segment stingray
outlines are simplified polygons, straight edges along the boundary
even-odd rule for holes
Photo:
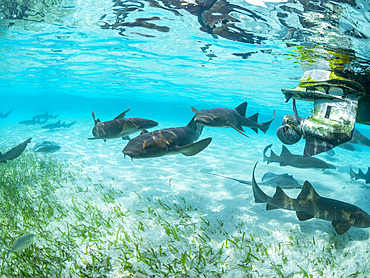
[[[34,151],[37,152],[48,153],[52,153],[57,151],[61,149],[61,146],[54,142],[48,141],[44,141],[41,143],[37,143],[33,148]]]

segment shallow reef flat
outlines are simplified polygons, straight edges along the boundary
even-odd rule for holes
[[[370,263],[368,253],[370,247],[369,230],[352,228],[342,236],[337,235],[329,222],[316,219],[300,223],[293,212],[280,210],[266,211],[262,205],[254,204],[251,186],[203,173],[202,169],[250,181],[254,162],[260,160],[255,177],[259,180],[266,171],[291,174],[301,183],[307,178],[322,195],[352,203],[368,211],[369,190],[361,181],[352,181],[347,171],[348,163],[345,159],[357,159],[359,167],[365,168],[366,159],[363,152],[360,157],[346,150],[338,150],[336,158],[324,154],[320,157],[336,165],[339,169],[322,171],[262,164],[262,150],[271,141],[280,149],[274,135],[244,137],[231,131],[206,129],[207,136],[213,137],[213,141],[205,151],[193,157],[176,155],[156,159],[136,160],[124,159],[121,151],[125,143],[120,139],[103,142],[86,140],[91,130],[86,119],[80,119],[72,129],[53,133],[35,130],[33,136],[36,142],[52,134],[53,140],[61,144],[61,151],[51,154],[34,153],[30,147],[18,158],[0,167],[0,220],[3,227],[0,231],[0,243],[3,248],[9,248],[16,239],[25,234],[35,233],[34,243],[22,252],[11,253],[7,260],[5,251],[0,254],[0,273],[5,273],[10,277],[229,277],[366,277]],[[8,135],[6,143],[10,145],[19,140],[14,136]],[[28,131],[23,129],[16,133],[18,126],[14,125],[12,134],[22,135]],[[291,189],[286,193],[294,197],[299,193],[299,189]],[[267,194],[272,195],[275,188],[263,187]]]

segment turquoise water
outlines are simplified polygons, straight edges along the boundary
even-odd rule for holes
[[[66,177],[50,195],[53,201],[71,213],[49,219],[47,225],[41,226],[23,220],[3,234],[1,243],[6,246],[24,234],[35,233],[35,241],[25,252],[12,255],[10,263],[25,262],[34,258],[37,266],[25,272],[35,277],[166,277],[262,277],[334,277],[347,276],[366,277],[369,272],[369,229],[352,228],[343,236],[337,236],[330,222],[316,219],[299,222],[294,212],[282,210],[266,211],[264,204],[255,204],[250,186],[210,174],[216,174],[250,181],[254,164],[259,161],[256,171],[258,183],[266,172],[291,174],[301,183],[308,179],[320,195],[353,204],[370,213],[369,187],[364,180],[352,180],[348,169],[367,171],[370,147],[356,145],[356,152],[335,147],[335,155],[319,154],[319,158],[336,166],[336,170],[297,169],[262,162],[262,150],[271,143],[274,153],[280,154],[282,145],[275,133],[286,113],[292,114],[291,102],[285,103],[281,89],[296,87],[305,70],[334,68],[349,69],[365,77],[369,72],[370,7],[368,1],[221,1],[72,1],[0,1],[0,112],[12,111],[6,119],[0,119],[0,147],[3,152],[32,136],[32,142],[18,159],[0,166],[11,168],[24,161],[48,161],[54,159],[76,177],[72,180]],[[141,160],[123,159],[122,150],[127,142],[120,139],[87,141],[93,127],[92,111],[103,121],[110,120],[129,108],[128,117],[139,117],[159,121],[158,128],[185,126],[194,115],[191,109],[232,108],[248,101],[247,116],[259,113],[259,122],[269,121],[276,109],[276,117],[266,134],[246,128],[247,139],[234,130],[205,127],[200,139],[211,137],[212,143],[198,155],[187,157],[180,154]],[[72,258],[55,259],[47,263],[41,259],[55,254],[46,237],[53,239],[58,250],[72,239],[65,236],[70,225],[84,225],[94,227],[94,235],[89,238],[76,233],[70,234],[75,245],[67,248]],[[19,122],[45,112],[59,115],[54,121],[76,122],[73,126],[49,131],[38,125],[23,125]],[[34,154],[31,147],[45,140],[54,141],[61,146],[60,151],[50,154]],[[45,190],[38,180],[30,188],[30,195],[41,200]],[[306,117],[311,114],[312,103],[298,101],[299,116]],[[21,273],[6,267],[3,259],[0,268],[4,277]],[[302,154],[305,143],[301,141],[289,148],[294,154]],[[94,220],[98,212],[112,223],[98,225]],[[356,128],[365,136],[370,137],[369,126],[357,124]],[[93,268],[92,254],[99,254],[100,268]],[[72,211],[77,206],[85,213],[85,219],[80,218]],[[286,193],[295,199],[300,190],[287,188]],[[270,197],[274,195],[275,188],[262,187]],[[117,213],[119,207],[126,215]],[[144,253],[151,259],[142,259]]]

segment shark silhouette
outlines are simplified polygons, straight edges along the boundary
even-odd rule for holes
[[[370,182],[370,167],[368,167],[368,169],[366,173],[366,174],[361,171],[363,170],[359,169],[359,171],[357,175],[353,170],[351,166],[350,168],[350,176],[356,180],[361,179],[365,180],[366,184],[369,184]]]
[[[252,185],[254,197],[256,203],[266,203],[266,210],[281,209],[285,209],[295,211],[298,219],[302,221],[308,220],[314,218],[331,221],[336,232],[341,235],[347,232],[351,227],[364,228],[370,227],[370,215],[361,209],[354,205],[333,199],[322,197],[316,192],[311,184],[306,180],[301,191],[296,200],[286,195],[282,189],[278,186],[276,188],[276,192],[273,197],[270,197],[263,192],[256,182],[255,177],[255,169],[258,163],[256,163],[253,169],[252,180]]]
[[[122,113],[112,120],[104,122],[101,122],[100,119],[95,120],[95,114],[92,110],[92,114],[95,124],[92,133],[94,137],[87,139],[102,139],[105,141],[108,139],[118,138],[122,137],[124,139],[130,139],[128,136],[134,133],[154,127],[158,125],[158,123],[154,121],[146,119],[138,118],[124,118],[126,113],[131,109],[128,109]]]
[[[287,166],[287,165],[298,168],[308,168],[331,169],[336,169],[336,167],[330,164],[326,163],[326,162],[315,157],[297,155],[293,154],[283,145],[282,150],[280,156],[276,155],[271,149],[270,157],[266,156],[266,152],[273,145],[271,144],[266,146],[263,152],[263,158],[268,164],[272,162],[276,162],[280,164],[280,166]]]
[[[228,128],[230,127],[234,129],[245,136],[248,137],[244,132],[243,126],[250,128],[258,134],[258,129],[266,133],[275,117],[275,109],[274,111],[272,120],[264,123],[258,123],[257,121],[259,113],[257,113],[247,118],[245,116],[247,106],[247,102],[244,102],[234,109],[224,108],[219,108],[204,110],[199,111],[192,107],[191,106],[192,111],[196,114],[195,121],[196,122],[205,126],[213,127]]]
[[[152,132],[143,131],[140,135],[130,140],[123,150],[123,154],[131,157],[131,159],[136,158],[141,158],[158,157],[166,155],[180,153],[187,156],[193,156],[200,152],[209,145],[212,139],[208,138],[195,142],[201,134],[203,127],[198,125],[194,120],[195,116],[192,119],[187,126],[162,129],[156,130]]]
[[[14,109],[12,109],[7,112],[6,113],[0,112],[0,119],[2,119],[7,118],[12,111]]]
[[[57,122],[49,124],[44,125],[40,128],[52,130],[55,129],[65,127],[63,128],[68,128],[75,124],[76,122],[77,121],[70,122],[72,123],[66,124],[64,121],[62,124],[60,120],[57,121]]]
[[[27,144],[31,142],[32,137],[29,138],[11,149],[5,153],[3,155],[0,151],[0,163],[6,163],[7,161],[12,160],[20,156],[26,148]]]

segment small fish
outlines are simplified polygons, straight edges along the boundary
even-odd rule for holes
[[[353,171],[351,167],[350,168],[350,176],[356,180],[361,179],[365,180],[366,184],[369,184],[370,182],[370,168],[369,166],[366,174],[362,172],[362,171],[360,168],[358,174],[357,174]]]
[[[15,242],[11,248],[12,249],[6,249],[8,250],[7,257],[8,258],[11,252],[21,252],[32,244],[34,239],[34,234],[28,234],[23,236],[17,240]]]
[[[276,162],[280,164],[280,166],[290,166],[298,168],[307,168],[330,169],[336,169],[336,167],[332,165],[327,163],[324,161],[314,157],[297,155],[292,154],[283,144],[283,147],[280,156],[277,156],[271,149],[271,153],[270,157],[266,156],[266,152],[273,145],[271,144],[264,149],[263,154],[264,161],[267,161],[267,165],[272,162]]]

